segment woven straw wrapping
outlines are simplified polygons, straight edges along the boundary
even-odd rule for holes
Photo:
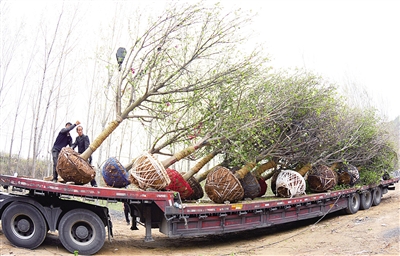
[[[152,188],[158,190],[163,189],[171,183],[170,179],[165,169],[161,163],[148,152],[145,152],[138,157],[137,157],[133,164],[132,168],[130,172],[135,180],[134,184],[137,184],[139,188],[145,190],[148,188]]]
[[[193,192],[194,193],[190,196],[189,196],[188,200],[196,200],[200,199],[204,196],[204,192],[203,189],[200,184],[197,180],[197,179],[192,176],[187,181],[191,188],[192,188]]]
[[[276,181],[276,195],[278,195],[282,197],[289,197],[291,198],[295,196],[303,195],[305,194],[306,184],[304,179],[298,172],[290,170],[282,170],[278,175]]]
[[[58,175],[62,177],[65,182],[73,182],[77,185],[81,185],[89,182],[94,178],[96,173],[92,166],[85,160],[81,158],[79,154],[70,147],[64,147],[60,152],[56,168]]]
[[[316,192],[323,192],[328,190],[332,188],[337,184],[337,180],[338,178],[337,173],[328,167],[324,165],[321,165],[317,166],[313,166],[311,170],[309,171],[308,178],[307,177],[309,187],[311,191]]]
[[[243,179],[240,179],[240,182],[244,190],[244,198],[249,198],[253,199],[259,196],[261,189],[260,185],[257,179],[251,172],[247,173]]]
[[[224,167],[219,166],[219,167],[212,170],[208,173],[205,186],[205,190],[208,196],[213,202],[218,203],[223,203],[227,201],[234,203],[242,199],[244,195],[244,190],[241,185],[239,180],[234,176],[230,170]]]
[[[131,183],[129,179],[129,174],[126,170],[117,159],[112,157],[107,160],[103,166],[102,171],[102,175],[105,182],[107,186],[118,188],[122,188],[127,186]]]
[[[191,187],[188,182],[184,179],[180,173],[173,169],[168,168],[166,171],[171,181],[169,185],[165,187],[166,190],[170,190],[174,191],[179,192],[181,199],[188,199],[193,193],[193,191]]]

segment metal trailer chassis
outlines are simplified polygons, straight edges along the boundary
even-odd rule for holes
[[[19,192],[20,194],[0,192],[0,216],[2,223],[2,231],[10,242],[16,246],[31,249],[39,247],[45,238],[48,231],[58,230],[59,238],[64,247],[71,252],[77,251],[81,254],[94,254],[101,249],[105,241],[107,228],[109,242],[112,236],[112,224],[107,207],[98,206],[94,204],[73,200],[74,196],[90,201],[98,199],[110,202],[127,202],[130,207],[132,217],[145,227],[145,241],[153,241],[151,232],[153,228],[158,228],[160,232],[170,237],[186,237],[203,235],[218,234],[269,227],[275,225],[318,217],[340,210],[344,210],[350,214],[356,213],[359,209],[367,209],[372,206],[380,203],[382,195],[390,189],[394,189],[394,183],[398,182],[400,178],[383,181],[378,186],[366,186],[292,198],[278,198],[274,197],[258,198],[251,201],[243,201],[232,204],[196,203],[182,202],[179,197],[179,193],[155,191],[138,191],[122,189],[81,186],[64,184],[24,178],[0,175],[0,183],[4,188],[12,187],[13,192]],[[135,224],[131,229],[137,229]]]

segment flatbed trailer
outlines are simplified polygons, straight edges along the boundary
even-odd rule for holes
[[[182,202],[178,193],[171,191],[143,191],[103,187],[95,187],[58,183],[28,178],[0,175],[0,183],[7,191],[0,193],[0,215],[3,233],[13,245],[24,248],[33,249],[41,245],[49,231],[58,231],[59,238],[64,247],[71,252],[77,251],[81,254],[94,254],[100,250],[104,244],[108,230],[108,240],[111,241],[112,233],[112,224],[108,207],[95,205],[92,201],[99,200],[128,203],[134,224],[130,229],[135,230],[137,222],[145,227],[145,241],[152,241],[152,228],[158,228],[160,232],[170,237],[186,237],[228,233],[267,227],[275,225],[318,217],[341,210],[352,214],[380,203],[382,195],[395,188],[394,184],[399,182],[400,177],[384,180],[374,186],[364,186],[321,193],[310,194],[293,198],[263,197],[236,203],[220,204],[205,202]]]

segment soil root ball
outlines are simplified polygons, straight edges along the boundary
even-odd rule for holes
[[[62,177],[65,182],[73,182],[77,185],[81,185],[89,182],[94,178],[96,173],[92,166],[85,160],[75,151],[69,147],[65,147],[60,151],[56,168],[58,175]]]
[[[145,190],[149,188],[159,190],[163,189],[170,184],[171,181],[164,167],[154,156],[147,152],[145,152],[138,157],[137,157],[133,164],[131,171],[130,171],[132,176],[135,180],[134,184],[137,184],[139,188]]]
[[[102,169],[102,173],[103,179],[105,182],[107,186],[118,188],[122,188],[127,186],[131,183],[129,179],[129,173],[121,164],[116,158],[109,158],[105,163]]]
[[[219,166],[218,168],[214,168],[207,176],[205,187],[205,191],[211,200],[216,203],[223,203],[227,201],[234,203],[242,199],[244,195],[244,190],[241,185],[240,182],[230,170],[224,167]]]

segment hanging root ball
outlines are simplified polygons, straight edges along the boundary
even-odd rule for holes
[[[247,173],[243,179],[240,179],[241,186],[243,187],[244,191],[244,198],[249,198],[253,199],[257,197],[260,193],[261,189],[260,184],[259,184],[257,179],[251,172]]]
[[[135,181],[140,189],[146,190],[148,188],[159,190],[163,189],[171,183],[170,179],[165,169],[161,163],[155,158],[150,154],[148,152],[144,152],[143,154],[136,158],[134,162],[131,170],[131,174],[136,181]]]
[[[190,200],[196,200],[200,199],[204,196],[204,192],[203,189],[200,184],[197,180],[197,179],[192,176],[187,181],[192,189],[193,190],[193,194],[187,199]]]
[[[338,183],[339,185],[343,184],[352,186],[356,184],[359,179],[359,173],[358,169],[354,166],[349,164],[343,164],[343,163],[338,166],[340,168],[336,169],[338,176]]]
[[[105,182],[107,186],[118,188],[122,188],[127,186],[131,183],[129,179],[129,174],[126,170],[116,158],[109,158],[105,163],[102,169],[102,175]]]
[[[276,181],[276,195],[283,197],[292,197],[296,196],[303,195],[305,194],[306,184],[304,179],[298,172],[290,170],[282,170],[278,175]]]
[[[77,185],[81,185],[89,182],[94,178],[96,173],[92,166],[85,160],[81,158],[79,154],[71,148],[67,147],[63,147],[59,155],[57,164],[56,169],[59,175],[63,178],[65,182],[73,182]]]
[[[169,185],[164,188],[168,190],[179,192],[181,199],[188,199],[193,193],[193,191],[191,187],[188,182],[184,179],[180,173],[173,169],[168,168],[166,171],[171,181]]]
[[[261,196],[265,195],[266,192],[268,187],[266,182],[264,178],[260,177],[258,178],[258,182],[260,186],[260,192],[258,196],[256,197],[263,197]]]
[[[234,176],[230,170],[224,167],[219,166],[219,167],[214,169],[208,173],[205,186],[205,190],[207,194],[212,201],[216,203],[223,203],[227,201],[234,203],[242,199],[244,195],[244,191],[241,185],[239,180]]]
[[[317,166],[313,166],[309,173],[308,178],[308,182],[310,190],[314,192],[323,192],[328,190],[332,188],[337,184],[337,180],[338,178],[337,173],[328,167],[324,165],[321,165]]]

